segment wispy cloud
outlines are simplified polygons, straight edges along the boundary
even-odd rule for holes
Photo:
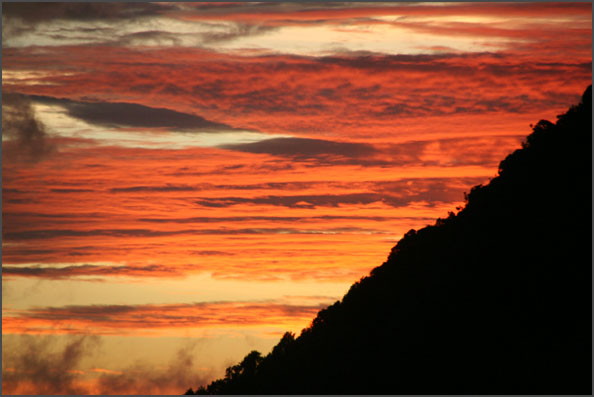
[[[2,150],[4,158],[9,161],[15,161],[35,162],[44,158],[55,149],[49,138],[44,125],[36,118],[31,102],[27,97],[20,95],[8,94],[4,94],[2,105],[2,136],[7,138],[7,140],[3,139]]]
[[[198,371],[194,363],[196,359],[195,347],[196,343],[188,342],[186,346],[181,347],[165,366],[156,367],[150,363],[140,362],[125,368],[121,371],[103,371],[95,384],[95,393],[107,395],[118,394],[129,394],[133,395],[146,394],[171,394],[184,392],[191,385],[203,384],[214,377],[213,369],[206,371]]]
[[[83,358],[92,353],[98,348],[100,341],[97,336],[80,335],[71,337],[62,349],[56,350],[56,344],[53,338],[41,338],[29,335],[20,335],[20,344],[16,345],[3,346],[2,357],[2,388],[4,394],[65,394],[75,395],[88,393],[88,389],[78,382],[78,369]]]
[[[143,360],[138,360],[132,364],[125,366],[114,364],[117,370],[88,366],[103,354],[104,339],[95,335],[69,335],[61,344],[55,336],[49,335],[44,336],[20,335],[12,336],[11,343],[3,344],[2,387],[4,394],[64,394],[68,395],[111,394],[167,394],[182,393],[191,385],[203,384],[211,380],[221,370],[215,367],[200,370],[196,367],[197,349],[202,340],[186,340],[170,358],[159,365]]]

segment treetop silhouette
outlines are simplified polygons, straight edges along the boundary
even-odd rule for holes
[[[255,351],[248,354],[240,364],[228,368],[225,377],[197,389],[196,394],[580,394],[591,394],[592,196],[592,99],[591,86],[584,93],[580,104],[572,107],[554,123],[541,119],[523,144],[500,163],[499,174],[486,185],[473,187],[467,195],[465,207],[430,226],[407,232],[391,251],[387,261],[352,286],[342,300],[320,311],[310,326],[297,337],[288,332],[265,358]]]

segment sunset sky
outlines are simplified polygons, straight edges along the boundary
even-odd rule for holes
[[[464,192],[496,175],[499,161],[516,148],[540,119],[553,120],[578,100],[592,78],[592,4],[580,3],[2,3],[2,384],[4,394],[73,393],[77,394],[178,393],[224,375],[224,370],[255,349],[266,354],[286,330],[299,333],[320,309],[341,298],[351,284],[382,263],[404,232],[428,225],[464,204]]]

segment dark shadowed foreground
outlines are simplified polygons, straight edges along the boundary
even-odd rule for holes
[[[410,230],[393,249],[387,261],[353,286],[341,301],[319,312],[313,323],[296,338],[288,332],[266,358],[253,351],[238,365],[228,368],[225,377],[197,390],[197,394],[477,394],[591,394],[591,275],[592,126],[591,85],[584,94],[582,103],[560,116],[556,124],[540,120],[521,148],[500,163],[499,174],[488,185],[474,187],[468,195],[465,209],[418,231]]]

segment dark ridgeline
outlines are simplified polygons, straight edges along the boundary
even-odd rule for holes
[[[267,357],[253,351],[238,365],[228,368],[225,377],[197,390],[197,394],[586,394],[592,393],[591,333],[592,205],[592,123],[591,85],[583,95],[581,103],[559,117],[556,124],[540,120],[522,146],[500,163],[499,174],[488,185],[472,187],[464,209],[418,231],[410,230],[392,250],[387,261],[351,287],[342,300],[321,311],[299,337],[287,333]]]

